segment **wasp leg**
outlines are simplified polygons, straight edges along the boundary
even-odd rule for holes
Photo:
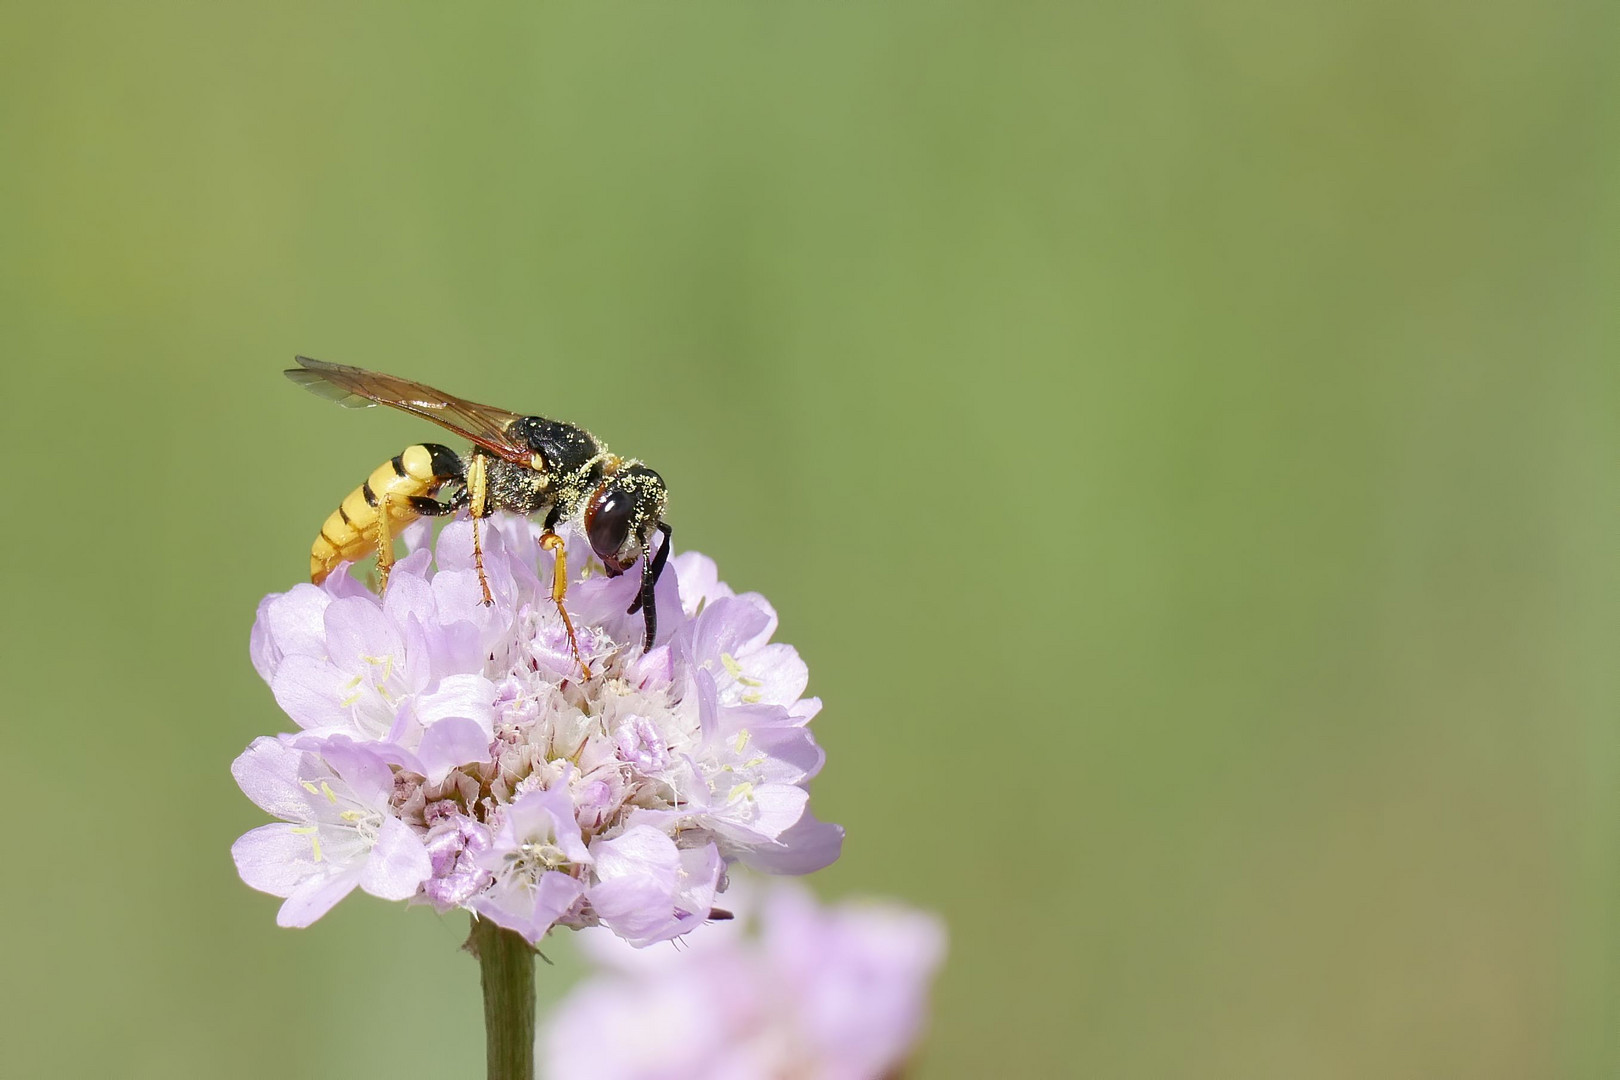
[[[655,602],[655,588],[669,556],[673,529],[666,523],[661,523],[657,528],[663,535],[663,542],[655,555],[644,555],[641,587],[636,598],[627,610],[627,614],[633,614],[639,609],[644,609],[645,636],[644,641],[644,654],[652,648],[657,631],[657,618]]]
[[[548,530],[540,538],[541,549],[554,552],[554,577],[552,589],[552,598],[564,623],[572,652],[587,680],[592,678],[592,672],[580,653],[574,626],[564,604],[567,586],[566,551],[562,537]]]
[[[420,517],[435,517],[453,513],[457,507],[449,502],[441,503],[430,497],[385,493],[379,498],[378,513],[378,551],[379,595],[385,594],[391,568],[395,561],[392,530],[392,508],[403,503],[409,506],[413,515]]]
[[[475,453],[472,457],[467,470],[466,488],[469,498],[469,506],[471,517],[475,567],[482,592],[482,604],[489,607],[494,603],[484,568],[478,520],[489,515],[491,509],[488,502],[487,462],[483,456]]]
[[[388,492],[383,492],[377,503],[377,540],[378,544],[377,565],[379,580],[378,596],[385,595],[394,556],[391,528],[391,515],[394,496]]]

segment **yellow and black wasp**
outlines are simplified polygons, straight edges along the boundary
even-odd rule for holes
[[[567,583],[564,543],[554,530],[561,521],[578,521],[609,576],[619,576],[642,559],[641,588],[627,612],[644,611],[644,650],[652,648],[657,628],[654,588],[668,558],[672,528],[663,521],[668,496],[661,476],[638,460],[620,458],[582,427],[537,416],[526,416],[463,400],[410,379],[297,356],[298,367],[285,371],[290,380],[347,408],[364,408],[384,404],[432,421],[468,439],[473,444],[465,455],[433,442],[410,446],[373,471],[327,518],[311,548],[311,580],[319,584],[341,563],[375,553],[382,589],[394,559],[392,539],[404,525],[419,517],[448,515],[467,508],[472,519],[475,562],[486,605],[493,602],[483,568],[478,522],[498,509],[529,516],[544,513],[541,546],[556,558],[552,595],[578,658],[573,625],[563,604]],[[663,543],[652,553],[653,533],[662,531]],[[437,497],[445,487],[452,493],[442,501]]]

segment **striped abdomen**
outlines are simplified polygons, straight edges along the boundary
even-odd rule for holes
[[[319,585],[338,564],[378,553],[380,509],[385,503],[388,510],[387,533],[390,538],[411,521],[423,515],[424,503],[432,511],[431,498],[447,481],[464,479],[464,468],[458,456],[447,447],[436,444],[413,445],[375,469],[365,483],[351,492],[326,520],[312,546],[310,565],[311,581]]]

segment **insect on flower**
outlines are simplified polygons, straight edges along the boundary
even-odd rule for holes
[[[381,588],[386,590],[395,534],[413,519],[469,511],[473,526],[474,557],[485,605],[493,603],[484,569],[477,523],[498,510],[545,517],[541,546],[555,555],[552,595],[586,679],[592,674],[579,653],[575,630],[563,603],[567,584],[564,541],[554,530],[560,521],[578,520],[609,577],[621,575],[642,558],[641,587],[628,612],[644,611],[644,651],[652,648],[657,628],[654,588],[668,557],[672,528],[663,521],[668,496],[661,476],[638,460],[618,457],[584,428],[539,416],[519,414],[467,401],[409,379],[297,356],[299,367],[285,371],[290,380],[347,408],[366,408],[383,404],[435,422],[473,443],[465,455],[433,442],[410,446],[376,469],[325,521],[311,548],[311,580],[318,585],[340,564],[375,552]],[[652,553],[653,533],[663,532],[663,543]],[[447,499],[436,498],[444,487],[452,490]]]

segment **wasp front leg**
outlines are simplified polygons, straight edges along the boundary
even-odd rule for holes
[[[552,588],[552,599],[564,623],[571,649],[587,680],[592,679],[592,671],[581,655],[574,626],[564,604],[567,587],[567,573],[565,544],[561,536],[547,529],[539,540],[542,550],[554,552],[554,576]]]

